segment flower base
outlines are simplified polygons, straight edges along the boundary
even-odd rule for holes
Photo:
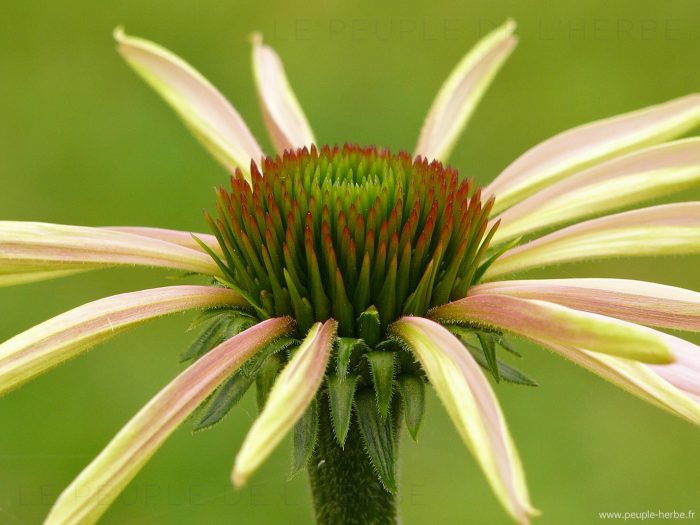
[[[333,432],[328,405],[328,400],[324,395],[319,402],[319,430],[316,448],[309,463],[308,469],[317,525],[394,525],[398,523],[397,510],[397,495],[389,492],[383,487],[365,451],[361,434],[356,421],[352,420],[344,448],[337,443]],[[399,421],[401,410],[393,410],[394,424]]]

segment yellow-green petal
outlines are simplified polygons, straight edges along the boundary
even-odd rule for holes
[[[247,301],[233,290],[209,286],[191,286],[187,285],[158,288],[121,294],[105,298],[80,306],[37,325],[0,344],[0,396],[63,362],[127,329],[147,321],[173,313],[195,309],[214,308],[227,306],[244,307],[248,305]]]
[[[495,261],[484,274],[483,280],[493,280],[502,276],[535,268],[540,268],[565,262],[612,257],[626,257],[672,255],[700,253],[700,201],[656,206],[610,215],[573,225],[509,250]]]
[[[550,184],[565,177],[606,160],[638,149],[660,143],[681,135],[700,124],[700,94],[693,94],[650,107],[580,126],[561,133],[533,147],[508,166],[484,191],[485,196],[496,196],[496,202],[491,214],[497,214]]]
[[[239,168],[248,176],[251,161],[260,162],[262,151],[252,134],[236,110],[217,89],[187,62],[164,48],[147,40],[126,35],[122,28],[117,28],[114,33],[120,53],[132,67],[178,114],[186,125],[217,160],[230,170]]]
[[[166,268],[221,277],[221,272],[211,257],[201,251],[162,240],[109,229],[32,222],[0,221],[0,284],[11,284],[68,274],[72,272],[123,265],[133,265]]]
[[[335,338],[337,327],[337,321],[329,320],[322,324],[318,322],[312,326],[302,344],[296,349],[292,358],[279,375],[270,392],[263,410],[246,437],[236,458],[231,480],[236,487],[241,487],[269,455],[304,413],[314,397],[322,381]]]
[[[260,105],[266,127],[277,152],[281,153],[286,150],[307,147],[315,143],[314,135],[305,115],[290,85],[280,58],[271,47],[263,44],[262,36],[257,33],[252,36],[252,54],[253,70],[257,88]]]
[[[478,294],[436,308],[429,312],[430,317],[443,323],[464,324],[509,332],[546,346],[554,344],[586,348],[590,350],[651,363],[667,363],[673,360],[672,352],[664,335],[649,328],[602,315],[577,310],[546,301],[522,299],[505,295],[491,294]]]
[[[419,360],[439,398],[440,398],[459,434],[479,464],[500,502],[517,523],[528,524],[531,516],[539,512],[531,506],[522,466],[499,405],[491,387],[473,358],[460,342],[445,328],[430,320],[416,317],[405,317],[389,326],[390,333],[405,343]]]
[[[501,223],[492,240],[494,245],[547,228],[594,216],[662,197],[700,184],[700,138],[693,138],[656,146],[613,159],[564,179],[542,190],[505,211],[499,217]]]
[[[505,24],[488,34],[473,47],[462,59],[452,71],[442,86],[433,103],[422,128],[415,151],[415,155],[421,155],[429,160],[436,159],[446,162],[456,142],[486,90],[503,64],[510,54],[517,42],[513,34],[515,23],[509,19]]]
[[[290,318],[276,318],[264,321],[226,341],[195,362],[163,389],[126,424],[107,446],[62,493],[46,518],[45,525],[83,525],[95,523],[165,440],[216,388],[249,358],[272,341],[289,333],[294,328]]]

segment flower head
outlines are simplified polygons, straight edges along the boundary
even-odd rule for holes
[[[164,267],[209,277],[208,284],[175,286],[123,294],[86,304],[34,327],[0,345],[0,393],[4,393],[123,329],[176,311],[203,310],[196,320],[204,330],[181,359],[192,363],[136,415],[58,499],[46,523],[93,523],[175,427],[199,407],[196,430],[219,423],[255,382],[261,412],[239,452],[232,475],[233,484],[241,486],[289,431],[294,431],[294,472],[308,467],[320,523],[395,522],[397,428],[403,418],[414,440],[422,423],[426,385],[432,386],[506,511],[521,524],[537,513],[530,501],[522,465],[492,387],[482,369],[499,381],[533,386],[537,383],[499,358],[503,350],[515,352],[510,336],[531,340],[587,368],[636,395],[695,424],[700,424],[700,348],[655,328],[700,331],[700,293],[624,279],[502,280],[515,273],[565,262],[604,257],[696,253],[700,250],[700,203],[669,204],[609,214],[700,183],[700,139],[669,141],[700,123],[700,94],[569,130],[527,151],[482,190],[445,163],[480,98],[516,44],[512,21],[483,38],[449,75],[429,112],[414,154],[356,145],[332,146],[318,143],[287,78],[279,56],[256,35],[252,38],[254,71],[262,113],[277,154],[266,156],[236,110],[206,79],[184,61],[158,45],[115,31],[120,54],[171,105],[206,148],[231,172],[230,187],[216,190],[216,213],[205,216],[212,234],[134,227],[97,228],[0,221],[0,284],[8,285],[118,265]]]

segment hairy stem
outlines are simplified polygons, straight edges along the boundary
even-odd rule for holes
[[[322,395],[319,405],[319,431],[317,445],[308,467],[316,518],[318,525],[394,525],[398,524],[397,509],[397,496],[386,491],[379,480],[364,450],[362,439],[357,423],[353,418],[347,437],[344,449],[338,445],[333,432],[328,405],[328,399]],[[392,415],[395,424],[399,419],[401,411],[395,406]]]

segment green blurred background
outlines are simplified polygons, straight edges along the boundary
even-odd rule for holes
[[[259,29],[282,56],[293,85],[321,142],[353,141],[412,150],[426,109],[450,68],[484,32],[511,16],[519,22],[520,44],[478,110],[451,160],[459,169],[485,183],[526,148],[559,131],[584,122],[653,104],[700,89],[700,4],[695,1],[493,1],[411,0],[399,3],[312,1],[305,2],[137,1],[102,2],[86,1],[3,1],[0,32],[0,218],[91,225],[144,225],[203,230],[202,209],[211,208],[213,186],[226,180],[225,173],[190,136],[169,110],[122,62],[113,49],[110,33],[116,25],[161,43],[190,60],[232,100],[263,145],[269,147],[256,102],[250,70],[247,34]],[[526,467],[534,503],[544,512],[537,524],[596,524],[599,511],[694,510],[700,513],[700,434],[696,428],[646,405],[544,350],[526,345],[523,367],[543,385],[535,389],[502,385],[496,387]],[[55,497],[144,403],[181,370],[176,357],[194,335],[184,332],[190,317],[178,316],[126,333],[0,400],[0,524],[40,523]],[[233,492],[228,480],[233,458],[255,414],[254,400],[250,397],[214,430],[193,436],[187,425],[177,431],[106,514],[103,523],[155,524],[228,523],[285,524],[311,522],[309,494],[303,474],[288,483],[289,441],[280,447],[244,490]],[[427,419],[417,445],[404,435],[401,464],[403,523],[509,523],[434,396],[430,394]],[[64,310],[105,295],[163,284],[163,272],[123,269],[0,290],[0,339],[6,338]],[[698,257],[567,265],[542,274],[550,276],[625,276],[700,289]],[[677,198],[699,198],[691,192]]]

